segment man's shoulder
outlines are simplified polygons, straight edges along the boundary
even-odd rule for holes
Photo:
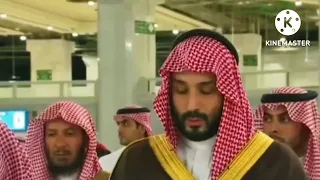
[[[156,135],[147,137],[133,142],[127,146],[123,153],[124,154],[131,153],[140,152],[148,150],[152,150],[152,149],[151,145],[153,141],[156,141],[160,139],[166,139],[166,136],[163,134],[159,134],[161,135]],[[160,143],[161,145],[161,142]]]
[[[243,179],[255,179],[258,177],[262,177],[258,179],[265,180],[275,179],[290,180],[306,180],[307,178],[302,165],[296,155],[290,147],[284,144],[274,141],[273,141],[264,153],[259,159],[246,174]]]
[[[150,141],[152,141],[155,137],[159,136],[163,136],[161,135],[153,135],[155,136],[151,136],[137,140],[138,141],[135,141],[128,145],[124,151],[133,151],[141,149],[143,149],[150,146]]]
[[[264,165],[272,167],[281,166],[293,167],[297,167],[297,168],[301,166],[301,164],[298,157],[294,151],[287,145],[286,144],[275,141],[273,141],[266,151],[264,153],[260,158],[258,162],[263,164]]]
[[[94,178],[94,180],[104,180],[109,179],[110,175],[110,173],[105,171],[100,171]]]
[[[125,149],[127,147],[123,147],[111,153],[101,157],[100,160],[111,159],[109,158],[113,159],[114,157],[118,157],[120,154],[121,156],[121,154]]]
[[[292,148],[287,145],[286,144],[275,141],[274,141],[269,148],[267,152],[268,153],[276,154],[284,160],[293,161],[297,160],[298,162],[298,157],[294,151],[293,152]]]
[[[276,154],[280,156],[280,154],[283,158],[287,157],[289,158],[293,157],[295,158],[297,157],[294,151],[287,145],[286,144],[275,141],[270,137],[264,133],[260,131],[257,131],[256,133],[251,139],[248,143],[247,146],[254,146],[252,147],[258,146],[260,147],[265,146],[265,150],[263,154]]]
[[[102,157],[100,159],[99,157],[99,162],[103,169],[103,170],[110,171],[113,169],[119,158],[122,152],[124,151],[125,147],[123,147],[118,150]]]

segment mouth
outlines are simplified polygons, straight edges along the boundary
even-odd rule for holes
[[[205,125],[205,121],[203,119],[197,118],[191,118],[193,119],[189,119],[186,121],[186,125],[192,128],[204,126],[202,125]]]
[[[69,156],[69,153],[56,153],[55,156],[60,157],[64,157]]]

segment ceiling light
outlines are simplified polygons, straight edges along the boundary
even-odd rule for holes
[[[53,28],[54,27],[50,26],[46,28],[49,30],[53,30]]]
[[[302,5],[302,1],[296,1],[295,4],[297,6],[301,6]]]
[[[132,44],[133,43],[129,42],[124,43],[126,44],[126,47],[130,49],[131,47],[132,49]]]
[[[172,30],[172,33],[176,35],[179,34],[179,30],[175,29],[176,30]]]
[[[93,1],[88,1],[88,5],[90,6],[94,6],[95,4],[95,2]]]
[[[250,2],[248,1],[244,2],[247,4],[250,4]]]
[[[78,37],[80,35],[77,33],[72,33],[73,38],[74,37]]]
[[[268,6],[272,6],[272,4],[270,3],[268,3]]]
[[[7,14],[0,14],[0,18],[2,19],[6,19],[8,17]]]
[[[154,24],[154,27],[157,28],[158,26],[158,24]]]
[[[238,5],[243,5],[243,2],[238,2]]]
[[[20,40],[22,41],[26,41],[27,39],[27,37],[25,36],[20,36]]]

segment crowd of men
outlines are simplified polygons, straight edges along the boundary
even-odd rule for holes
[[[89,112],[79,104],[68,101],[59,102],[52,105],[30,122],[26,140],[22,145],[4,124],[0,123],[1,158],[0,163],[0,180],[189,180],[320,180],[320,116],[317,106],[317,92],[295,87],[283,87],[276,89],[271,93],[262,95],[260,108],[252,110],[242,82],[238,66],[239,60],[236,48],[222,35],[209,30],[197,29],[182,33],[174,42],[171,52],[160,70],[162,81],[161,87],[154,101],[154,109],[163,124],[165,133],[160,135],[154,135],[151,126],[150,109],[136,105],[123,107],[115,112],[114,121],[118,125],[119,141],[123,148],[111,153],[105,146],[97,142],[96,129],[94,122]]]

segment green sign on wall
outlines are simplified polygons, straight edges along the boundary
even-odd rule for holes
[[[243,55],[243,66],[258,66],[258,59],[257,55]]]
[[[135,33],[141,34],[145,34],[154,35],[155,33],[155,23],[143,21],[137,20],[135,22]]]
[[[37,70],[37,80],[52,80],[52,70]]]

